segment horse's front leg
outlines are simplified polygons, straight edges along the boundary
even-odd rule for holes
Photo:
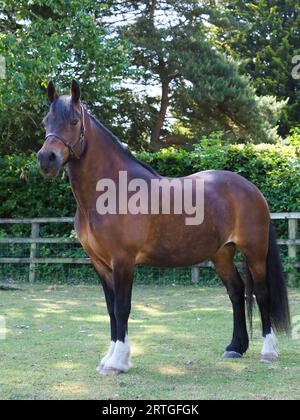
[[[98,365],[97,370],[100,374],[104,366],[106,361],[112,356],[117,339],[117,326],[114,311],[115,298],[114,296],[113,283],[112,272],[103,264],[95,259],[91,259],[96,272],[98,275],[102,284],[103,289],[106,301],[107,308],[110,320],[111,339],[109,349],[106,355],[101,358],[99,366]]]
[[[132,265],[126,262],[118,262],[114,264],[113,275],[114,301],[114,314],[116,322],[116,341],[111,355],[105,361],[104,366],[101,370],[101,373],[107,375],[117,374],[127,372],[131,366],[131,361],[130,359],[131,355],[130,344],[128,338],[128,320],[131,308],[131,304],[132,286],[134,274],[133,267]]]
[[[108,313],[110,318],[111,340],[108,352],[101,360],[97,370],[101,374],[107,360],[112,356],[115,346],[117,339],[117,329],[116,320],[114,312],[114,304],[115,300],[114,293],[112,286],[112,279],[110,283],[102,275],[101,280],[106,301]]]

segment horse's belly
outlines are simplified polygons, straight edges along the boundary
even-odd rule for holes
[[[145,248],[141,250],[137,256],[137,264],[143,264],[164,267],[177,267],[197,264],[211,258],[217,251],[221,245],[220,236],[210,228],[190,226],[184,226],[181,230],[179,225],[176,230],[169,230],[167,226],[163,228],[159,229],[157,235],[155,233],[147,243]]]
[[[155,255],[152,253],[147,255],[140,255],[135,264],[142,265],[146,265],[156,267],[164,268],[168,268],[185,267],[195,265],[207,260],[212,256],[208,254],[196,255],[197,256],[180,257],[171,255],[169,254],[166,258],[162,255]]]

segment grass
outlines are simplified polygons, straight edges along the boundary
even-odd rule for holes
[[[300,399],[300,340],[280,339],[282,355],[279,363],[267,364],[259,362],[259,354],[261,349],[260,326],[256,319],[254,337],[249,351],[244,359],[237,361],[224,361],[220,357],[232,335],[231,306],[223,288],[135,286],[134,290],[132,315],[130,325],[130,336],[133,346],[133,368],[129,373],[115,377],[103,377],[96,373],[100,355],[106,352],[109,342],[108,319],[102,291],[97,286],[73,286],[21,285],[18,290],[0,290],[0,314],[6,318],[7,339],[0,341],[0,398],[5,399],[211,399]],[[291,291],[292,315],[300,315],[300,292]],[[17,329],[17,324],[26,324],[29,329]]]

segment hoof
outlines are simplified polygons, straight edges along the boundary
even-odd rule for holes
[[[108,367],[103,367],[102,369],[98,371],[101,374],[105,376],[113,376],[118,375],[123,373],[125,372],[121,370],[116,368]]]
[[[263,362],[274,362],[278,361],[278,355],[270,353],[265,354],[261,355],[260,361],[261,360]]]
[[[243,357],[242,354],[241,354],[237,352],[231,351],[227,351],[223,354],[222,358],[225,359],[241,359]]]

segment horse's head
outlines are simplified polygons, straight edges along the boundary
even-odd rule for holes
[[[56,177],[65,163],[74,158],[80,158],[84,151],[84,109],[80,102],[80,91],[78,83],[72,80],[71,92],[71,96],[59,96],[52,81],[48,86],[48,96],[50,103],[50,109],[47,115],[42,121],[46,131],[45,143],[37,154],[38,162],[44,174],[49,177]]]

